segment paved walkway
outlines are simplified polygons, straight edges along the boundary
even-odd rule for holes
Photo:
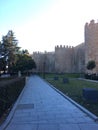
[[[43,80],[36,76],[31,76],[33,77],[30,77],[21,95],[16,103],[14,107],[13,114],[11,113],[10,112],[11,116],[9,115],[11,118],[11,119],[8,123],[7,121],[7,125],[3,124],[4,125],[0,128],[3,130],[98,130],[98,123],[97,123],[85,113],[78,108],[56,91],[52,88],[45,82]]]

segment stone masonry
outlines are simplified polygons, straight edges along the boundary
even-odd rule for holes
[[[71,73],[78,72],[76,73],[84,72],[84,44],[81,44],[75,47],[67,46],[66,47],[64,46],[57,46],[55,47],[55,51],[53,52],[47,52],[43,53],[39,52],[34,52],[33,54],[33,58],[37,66],[37,67],[36,71],[39,72],[43,72],[45,69],[45,72],[54,72],[61,73],[65,72],[67,73]]]
[[[85,40],[84,43],[80,44],[79,45],[75,47],[65,46],[59,45],[61,46],[55,46],[55,51],[53,52],[47,52],[43,53],[39,52],[34,52],[33,54],[33,58],[37,66],[36,72],[41,72],[45,70],[47,72],[56,72],[60,73],[64,72],[71,73],[80,73],[89,72],[86,68],[87,63],[91,60],[94,60],[96,63],[96,67],[93,72],[98,73],[98,23],[94,23],[96,22],[93,20],[91,20],[89,24],[87,23],[85,24],[85,28],[84,32],[85,36]]]
[[[44,52],[46,53],[38,52],[34,52],[32,57],[33,57],[34,60],[37,66],[36,71],[37,72],[44,72],[42,71],[49,72],[54,72],[55,70],[54,65],[55,67],[55,59],[53,58],[55,58],[54,54],[55,56],[54,52]]]
[[[89,24],[87,22],[85,25],[85,64],[86,64],[89,62],[87,61],[94,60],[96,64],[96,68],[94,70],[95,73],[98,73],[98,23],[94,23],[96,22],[93,20],[91,20]]]

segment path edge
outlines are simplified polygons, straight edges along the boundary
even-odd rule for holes
[[[76,102],[66,95],[56,88],[54,86],[44,79],[43,80],[48,84],[50,84],[48,85],[52,88],[65,98],[77,107],[82,111],[85,113],[96,122],[98,122],[98,117],[94,114],[92,113],[88,110]]]
[[[8,116],[5,121],[1,124],[0,129],[1,130],[5,130],[8,126],[12,119],[14,115],[17,105],[19,102],[27,86],[26,84],[28,79],[28,77],[26,77],[25,82],[24,88],[23,89],[16,101],[13,105],[13,106]]]

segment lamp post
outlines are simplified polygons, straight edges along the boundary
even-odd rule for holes
[[[46,63],[44,62],[43,62],[43,77],[45,80],[45,67]]]
[[[43,57],[43,78],[45,79],[46,66],[46,52],[45,50]]]

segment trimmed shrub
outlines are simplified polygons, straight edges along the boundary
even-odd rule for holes
[[[8,109],[14,104],[22,90],[25,84],[25,78],[21,77],[22,78],[17,78],[9,80],[4,79],[6,80],[2,81],[0,81],[0,118],[2,116],[4,112]]]

